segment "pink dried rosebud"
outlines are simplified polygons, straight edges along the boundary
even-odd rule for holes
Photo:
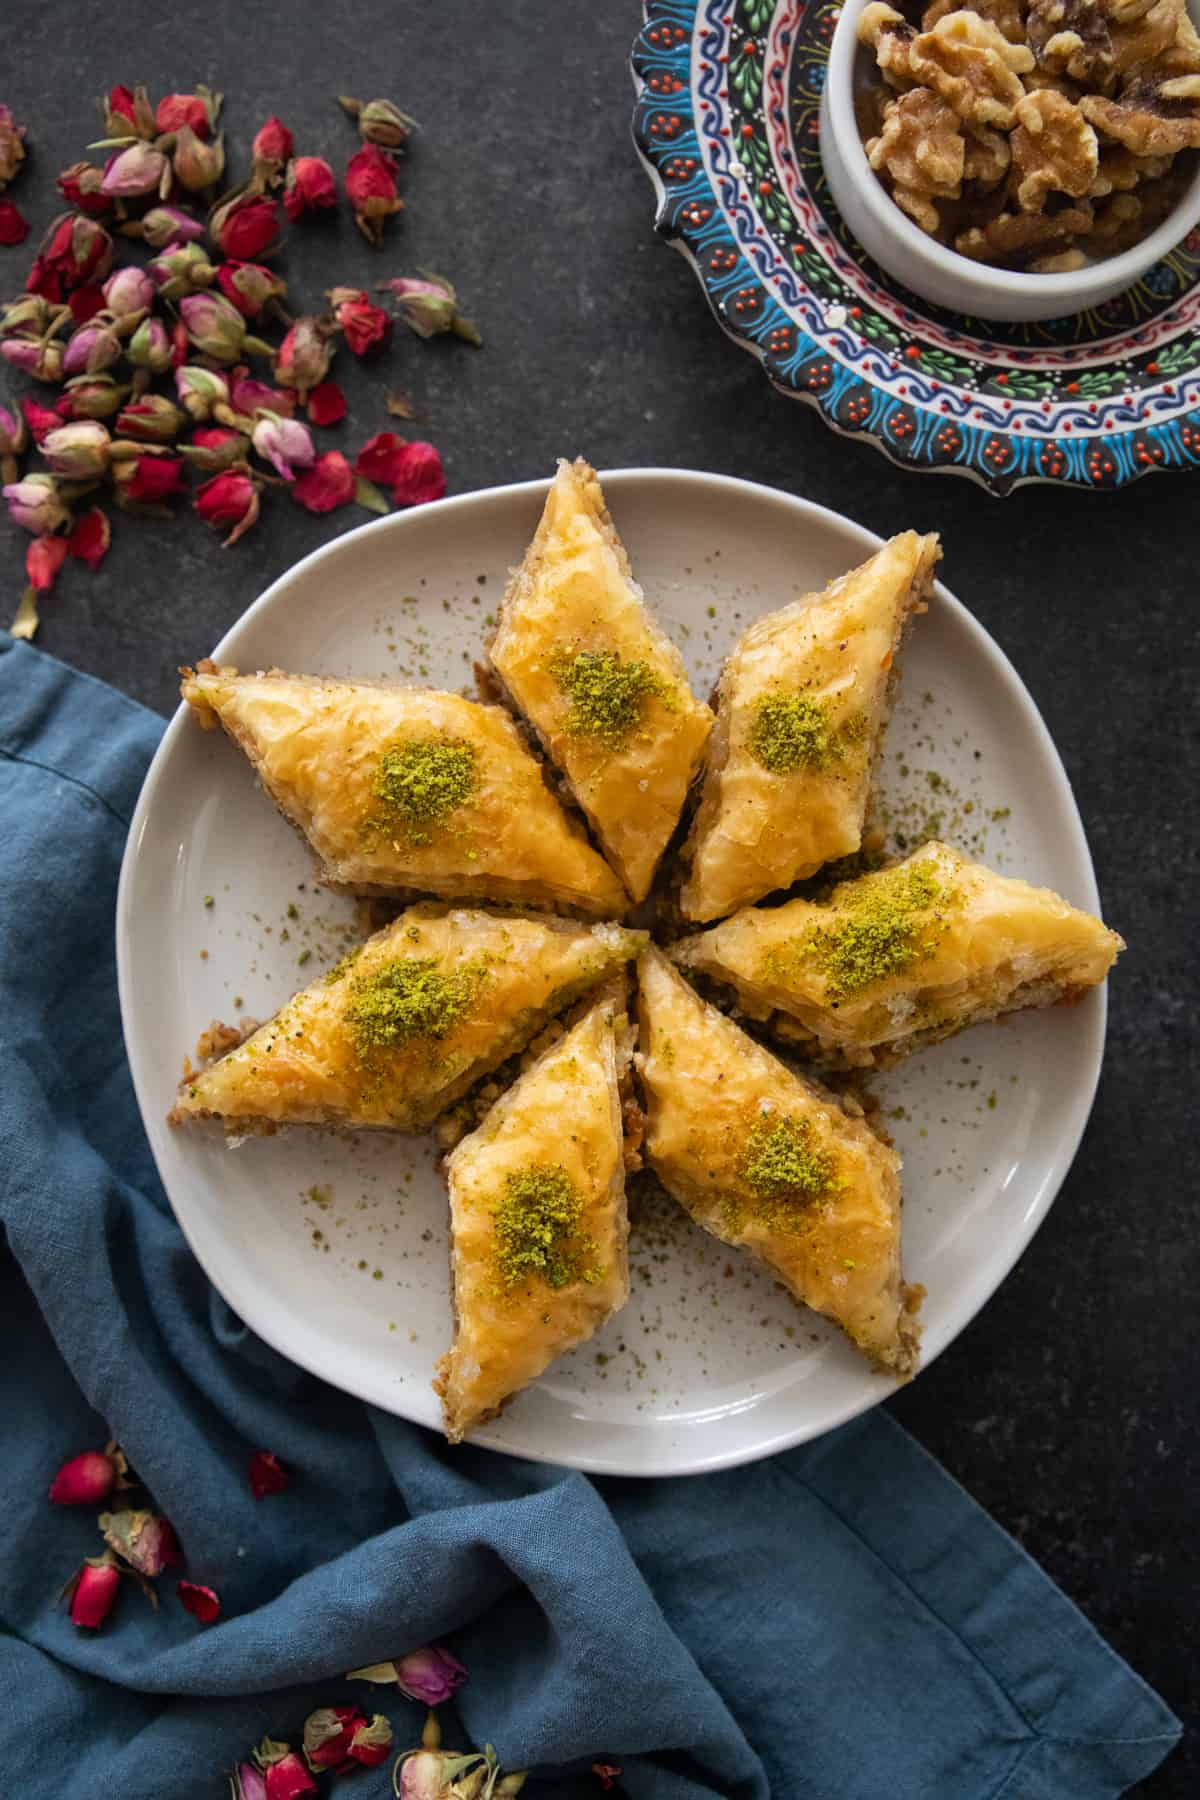
[[[325,1707],[310,1713],[303,1727],[303,1751],[310,1768],[315,1771],[341,1769],[348,1761],[348,1750],[354,1734],[366,1721],[362,1713],[353,1707]]]
[[[209,474],[223,471],[244,460],[251,448],[249,436],[228,427],[198,427],[193,433],[191,443],[180,446],[180,454],[196,469]]]
[[[287,297],[287,283],[268,269],[252,262],[231,261],[222,264],[217,271],[217,282],[222,292],[247,319],[258,320],[268,302]]]
[[[400,1658],[351,1671],[346,1675],[346,1680],[360,1680],[382,1685],[395,1685],[408,1697],[433,1707],[451,1698],[468,1679],[468,1671],[450,1652],[439,1645],[417,1648]]]
[[[265,1779],[260,1770],[249,1762],[241,1762],[234,1770],[230,1778],[230,1800],[266,1800],[267,1793]]]
[[[62,421],[62,415],[53,409],[45,408],[32,399],[24,398],[21,403],[23,413],[35,442],[40,445],[47,433],[58,428]]]
[[[230,378],[230,402],[235,413],[251,421],[261,411],[268,410],[288,419],[294,415],[293,397],[283,390],[277,389],[250,376],[244,365],[232,370]]]
[[[190,417],[197,422],[205,422],[213,418],[216,408],[229,405],[230,391],[226,377],[214,371],[190,363],[176,370],[176,391],[181,404]]]
[[[171,355],[170,344],[165,326],[158,319],[146,319],[141,323],[125,345],[125,357],[135,368],[147,370],[155,374],[164,373],[171,365]]]
[[[101,184],[101,193],[114,198],[136,197],[158,192],[164,197],[170,178],[170,166],[166,157],[147,143],[139,140],[113,153],[106,163]]]
[[[78,213],[63,215],[49,226],[26,283],[29,292],[42,294],[51,301],[60,302],[72,290],[89,282],[103,280],[112,266],[113,246],[109,234],[97,220]]]
[[[165,396],[148,394],[122,408],[116,420],[116,430],[120,436],[140,442],[170,443],[175,441],[184,425],[184,413]]]
[[[8,338],[0,342],[0,355],[13,366],[37,380],[57,385],[62,378],[63,366],[63,348],[57,342],[37,341],[24,338]]]
[[[183,209],[173,205],[161,205],[148,210],[140,220],[133,222],[139,228],[138,233],[151,247],[157,249],[197,241],[205,236],[206,226]]]
[[[290,1485],[291,1475],[273,1452],[257,1450],[251,1454],[249,1466],[249,1480],[253,1496],[258,1499],[282,1492]]]
[[[100,1515],[98,1523],[107,1543],[137,1572],[148,1577],[157,1576],[166,1567],[183,1559],[172,1527],[167,1520],[146,1510],[130,1508]],[[139,465],[145,458],[144,453],[132,460]],[[183,463],[177,462],[175,466],[181,471]],[[130,498],[128,483],[125,489],[126,496]]]
[[[333,354],[328,326],[312,316],[305,316],[295,321],[285,336],[275,357],[274,374],[276,382],[286,387],[295,388],[302,396],[323,381],[328,372]]]
[[[312,156],[302,156],[292,160],[288,167],[283,204],[289,219],[294,223],[308,212],[328,210],[337,204],[336,182],[331,165],[324,159]]]
[[[306,403],[308,415],[312,422],[319,427],[329,427],[345,418],[347,410],[346,402],[341,389],[335,381],[324,381],[309,392]]]
[[[255,1762],[263,1772],[266,1800],[299,1800],[318,1791],[317,1782],[307,1768],[301,1755],[291,1750],[288,1744],[265,1738],[253,1753]]]
[[[70,1619],[75,1626],[98,1630],[112,1609],[120,1585],[121,1571],[110,1550],[100,1556],[87,1560],[64,1592],[70,1597]]]
[[[354,209],[356,223],[371,244],[381,245],[386,218],[402,210],[403,204],[397,193],[397,166],[393,158],[373,144],[367,144],[348,161],[345,180],[346,193]]]
[[[224,172],[225,160],[222,135],[212,143],[203,142],[190,126],[185,125],[178,131],[171,160],[175,176],[181,187],[192,193],[199,193],[215,185]]]
[[[169,300],[177,300],[184,296],[206,291],[216,279],[216,270],[201,247],[195,242],[170,246],[146,264],[146,271],[162,296]]]
[[[111,137],[122,137],[130,135],[151,139],[157,134],[156,120],[144,86],[139,85],[134,91],[122,86],[112,87],[105,101],[100,102],[105,121],[106,134]]]
[[[102,189],[104,171],[85,161],[81,161],[60,172],[57,178],[57,184],[65,200],[79,211],[100,217],[112,211],[113,199]]]
[[[219,1598],[213,1589],[203,1585],[182,1580],[177,1583],[177,1595],[184,1608],[203,1623],[214,1623],[220,1614],[221,1606]]]
[[[185,297],[180,302],[180,312],[187,329],[190,341],[197,350],[221,364],[233,364],[241,356],[246,338],[246,325],[242,314],[222,295],[209,292]]]
[[[338,451],[330,451],[317,458],[310,468],[295,482],[291,490],[294,498],[307,510],[316,514],[323,514],[341,507],[354,499],[356,486],[354,474],[344,456]]]
[[[98,507],[93,507],[78,519],[66,540],[69,554],[73,559],[83,561],[93,573],[97,570],[108,550],[111,539],[111,527],[107,515]]]
[[[209,139],[221,96],[212,96],[206,88],[194,94],[173,94],[165,96],[159,101],[156,111],[156,126],[159,134],[177,132],[186,126],[203,140]]]
[[[157,507],[185,489],[184,460],[147,445],[137,455],[114,462],[112,473],[119,503],[123,506]],[[168,1560],[179,1560],[177,1553]]]
[[[339,102],[347,112],[357,119],[361,135],[367,142],[391,149],[403,148],[417,123],[391,101],[378,99],[364,103],[348,97],[339,96]]]
[[[450,332],[476,345],[482,341],[476,325],[458,311],[455,289],[447,279],[427,272],[420,278],[394,278],[378,285],[391,293],[399,303],[400,318],[419,336],[426,339],[441,333]]]
[[[15,204],[9,199],[0,199],[0,246],[11,247],[23,242],[27,236],[30,228],[28,222]]]
[[[351,1739],[347,1754],[350,1762],[369,1767],[377,1766],[390,1754],[393,1741],[393,1728],[384,1715],[374,1714],[369,1722],[364,1721],[356,1730]]]
[[[257,256],[270,253],[275,246],[278,234],[278,212],[274,201],[246,190],[228,197],[213,208],[209,215],[208,226],[209,234],[225,257],[238,261],[251,261]]]
[[[336,288],[327,294],[334,311],[334,316],[348,346],[356,356],[365,357],[383,348],[390,338],[393,327],[391,318],[385,310],[371,303],[365,292],[348,288]]]
[[[90,324],[81,327],[73,333],[65,348],[62,367],[63,374],[68,377],[103,372],[119,360],[122,353],[121,341],[110,327]]]
[[[231,471],[215,475],[196,491],[195,508],[200,517],[215,528],[234,527],[224,542],[224,547],[231,547],[253,524],[259,515],[259,491],[253,479],[244,473]]]
[[[142,314],[153,305],[156,290],[154,282],[142,269],[131,265],[120,269],[109,277],[103,288],[104,305],[113,317],[124,317]]]
[[[72,481],[88,481],[98,479],[106,473],[109,465],[111,441],[107,428],[100,422],[86,419],[63,425],[46,435],[40,445],[41,452],[53,474]]]
[[[284,480],[293,481],[298,471],[310,468],[315,461],[315,451],[309,429],[303,424],[267,411],[258,418],[252,433],[252,442],[255,452],[265,461],[269,462]]]
[[[60,495],[57,482],[52,475],[30,473],[18,482],[6,485],[0,492],[8,505],[10,518],[15,525],[35,535],[50,534],[69,522],[70,514]]]
[[[60,536],[43,536],[32,539],[27,548],[25,562],[28,579],[35,592],[47,592],[52,587],[68,553],[68,539]]]

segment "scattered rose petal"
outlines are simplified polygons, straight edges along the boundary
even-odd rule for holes
[[[216,1593],[209,1587],[181,1579],[177,1584],[177,1594],[183,1607],[203,1623],[213,1623],[220,1615],[221,1603]]]
[[[30,226],[16,205],[11,200],[0,198],[0,246],[14,246],[24,241],[28,234]]]
[[[440,454],[431,443],[415,441],[407,444],[393,468],[391,483],[396,503],[402,506],[413,506],[440,499],[446,492],[445,476]]]
[[[406,441],[390,430],[375,435],[364,444],[355,461],[355,473],[369,480],[382,482],[390,485],[393,479],[393,470],[406,446]]]
[[[285,1491],[291,1483],[291,1474],[274,1453],[264,1450],[254,1450],[249,1461],[249,1482],[254,1498],[259,1499]]]
[[[389,388],[385,392],[385,409],[392,416],[408,420],[416,418],[415,404],[411,396],[403,391]]]
[[[67,539],[68,551],[72,558],[85,562],[91,571],[96,572],[108,550],[111,539],[111,526],[108,517],[100,507],[93,507],[79,517]]]
[[[69,1615],[72,1623],[78,1627],[97,1629],[103,1624],[115,1602],[121,1579],[121,1571],[112,1553],[109,1549],[96,1558],[88,1558],[64,1591],[70,1599]]]
[[[86,1451],[72,1458],[60,1467],[49,1489],[49,1499],[57,1505],[98,1505],[108,1497],[117,1479],[118,1469],[114,1459],[101,1451]],[[65,552],[70,548],[70,539],[46,537],[35,541],[30,550],[40,545],[62,544]],[[38,583],[30,570],[30,578],[38,587],[48,587],[50,582]]]
[[[52,586],[67,555],[67,539],[60,536],[41,536],[32,540],[26,549],[26,570],[31,585],[39,592],[47,592]]]
[[[310,420],[319,427],[329,427],[345,418],[347,410],[344,394],[336,382],[327,380],[314,387],[308,394],[307,410]]]
[[[37,632],[40,622],[37,604],[37,590],[29,585],[23,592],[11,625],[8,630],[15,639],[32,640]]]
[[[316,514],[325,514],[348,503],[355,498],[355,477],[345,457],[338,451],[330,451],[323,454],[293,485],[291,491],[294,498],[309,511]]]

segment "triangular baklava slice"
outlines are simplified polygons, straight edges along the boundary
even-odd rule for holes
[[[692,864],[679,900],[685,917],[704,922],[812,875],[823,865],[859,849],[902,637],[910,616],[923,609],[940,552],[937,537],[908,531],[892,539],[869,560],[825,589],[755,621],[729,655],[720,680],[716,727],[711,737],[701,800],[683,856]]]
[[[435,1387],[442,1398],[447,1438],[456,1443],[568,1350],[588,1339],[629,1296],[621,1083],[630,1065],[632,1036],[624,1009],[607,996],[538,1060],[494,1106],[478,1129],[458,1144],[446,1164],[451,1210],[453,1300],[456,1326],[453,1347],[440,1359]]]
[[[682,967],[733,987],[743,1010],[827,1065],[885,1066],[916,1049],[1004,1013],[1070,1001],[1104,979],[1124,944],[1118,935],[1050,890],[990,871],[945,844],[930,842],[908,858],[888,868],[838,884],[821,904],[798,899],[774,908],[746,908],[710,930],[677,944],[671,954]]]
[[[663,1184],[700,1225],[727,1244],[746,1250],[766,1264],[795,1297],[840,1326],[870,1361],[904,1376],[916,1368],[918,1333],[912,1310],[920,1293],[904,1288],[900,1260],[900,1158],[858,1117],[850,1116],[834,1096],[791,1071],[691,989],[660,952],[649,948],[639,963],[640,1048],[637,1060],[646,1102],[646,1158]]]
[[[606,924],[588,926],[544,916],[451,909],[426,904],[409,909],[287,1004],[274,1018],[214,1063],[183,1081],[171,1123],[218,1118],[231,1136],[288,1125],[384,1128],[420,1132],[488,1071],[525,1046],[547,1020],[628,962],[645,943],[645,934]]]
[[[582,460],[559,464],[536,534],[505,595],[490,652],[491,664],[513,703],[532,726],[590,822],[599,842],[635,902],[648,893],[660,858],[678,822],[713,722],[711,710],[692,695],[681,655],[648,610],[609,514],[595,470]]]
[[[206,727],[219,722],[244,751],[280,810],[303,832],[317,854],[324,882],[353,893],[415,895],[569,908],[597,916],[620,914],[627,904],[621,885],[546,785],[541,769],[506,710],[449,693],[362,681],[346,682],[273,672],[254,675],[205,664],[185,674],[181,692]]]

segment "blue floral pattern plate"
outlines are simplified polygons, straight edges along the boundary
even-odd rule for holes
[[[967,474],[1000,495],[1032,480],[1111,490],[1158,469],[1188,468],[1200,462],[1200,229],[1135,285],[1103,307],[1061,319],[1008,326],[951,314],[918,299],[870,261],[840,219],[824,184],[818,145],[818,112],[830,41],[840,8],[831,0],[648,0],[632,60],[638,92],[633,135],[657,190],[657,230],[690,258],[719,322],[736,341],[754,353],[779,389],[814,404],[838,432],[868,439],[903,467]]]

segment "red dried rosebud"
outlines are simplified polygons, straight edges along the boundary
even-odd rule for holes
[[[171,443],[176,439],[184,424],[184,413],[165,396],[148,394],[121,409],[116,421],[116,429],[119,435],[140,442]]]
[[[0,246],[14,246],[24,241],[30,229],[28,222],[17,207],[11,200],[0,199]]]
[[[104,215],[112,210],[113,201],[102,189],[104,171],[85,161],[80,161],[59,173],[57,184],[65,200],[79,211],[96,216]]]
[[[230,403],[235,413],[251,420],[261,411],[270,411],[284,417],[290,418],[295,410],[291,394],[250,377],[246,368],[242,366],[233,370],[230,379]]]
[[[100,103],[105,119],[106,134],[111,137],[123,137],[131,134],[151,140],[157,133],[156,120],[145,87],[140,85],[134,91],[120,85],[111,89],[106,100]]]
[[[345,418],[347,410],[346,402],[342,391],[336,382],[326,380],[313,388],[307,396],[307,413],[313,423],[319,427],[329,427]]]
[[[247,191],[230,195],[209,213],[208,233],[226,257],[238,261],[251,261],[257,256],[270,253],[276,243],[278,232],[278,212],[273,200]]]
[[[187,328],[189,339],[194,347],[220,364],[234,364],[241,356],[246,338],[245,320],[240,312],[222,295],[209,292],[185,297],[180,302],[180,313]]]
[[[249,437],[230,427],[199,427],[194,431],[190,444],[180,446],[180,454],[195,468],[204,473],[211,474],[225,470],[244,460],[251,448]]]
[[[66,540],[69,554],[74,559],[85,562],[93,573],[97,570],[108,550],[111,539],[111,526],[107,515],[98,507],[93,507],[78,519]]]
[[[15,525],[35,535],[51,534],[62,525],[69,523],[70,515],[59,493],[58,485],[53,476],[44,474],[28,474],[21,481],[5,485],[0,492],[8,505],[10,518]]]
[[[163,373],[172,365],[171,348],[166,329],[160,320],[146,319],[138,327],[125,345],[125,357],[136,368],[145,369],[155,374]]]
[[[66,302],[75,325],[82,325],[89,322],[105,309],[104,290],[100,284],[90,283],[70,294]]]
[[[163,205],[149,209],[140,220],[132,223],[138,227],[137,234],[154,249],[162,249],[172,245],[188,243],[204,238],[206,226],[183,209],[173,205]]]
[[[32,540],[26,551],[26,569],[29,581],[37,592],[45,592],[51,588],[68,553],[68,542],[64,536],[41,536]]]
[[[186,327],[182,319],[176,319],[171,329],[170,337],[171,349],[171,366],[177,369],[185,363],[190,353],[190,341]]]
[[[135,456],[123,458],[113,464],[112,474],[119,503],[123,505],[148,506],[160,505],[185,489],[184,473],[185,465],[182,457],[166,454],[148,445]],[[177,1554],[168,1560],[179,1560]]]
[[[370,242],[377,245],[382,242],[385,219],[403,208],[397,192],[397,166],[393,158],[373,144],[367,144],[350,159],[347,167],[345,181],[347,195],[354,209],[356,223]]]
[[[283,202],[288,218],[295,223],[308,212],[331,209],[338,202],[335,178],[330,164],[322,158],[311,156],[302,156],[292,160],[288,168]]]
[[[315,451],[309,430],[304,424],[266,411],[257,419],[252,434],[253,449],[262,459],[270,463],[284,480],[293,481],[298,471],[310,468],[315,461]]]
[[[396,504],[403,506],[414,506],[441,499],[446,493],[446,481],[440,454],[432,444],[422,441],[415,441],[407,444],[392,470],[391,485]]]
[[[401,149],[415,128],[417,123],[391,101],[377,99],[365,103],[340,95],[339,102],[357,121],[361,135],[366,141],[391,149]]]
[[[303,1751],[310,1768],[314,1770],[338,1770],[347,1763],[350,1743],[359,1727],[367,1724],[364,1715],[355,1707],[325,1707],[310,1713],[303,1727]]]
[[[216,1592],[209,1587],[182,1580],[177,1583],[177,1594],[183,1607],[203,1623],[213,1623],[220,1616],[221,1604]]]
[[[100,1556],[86,1561],[65,1591],[70,1596],[70,1619],[74,1625],[91,1629],[100,1629],[115,1602],[121,1579],[121,1571],[110,1550]]]
[[[26,134],[26,127],[16,125],[11,109],[6,105],[0,104],[0,189],[15,177],[25,157],[24,139]]]
[[[56,384],[61,380],[63,369],[63,348],[58,342],[37,341],[25,338],[7,338],[0,342],[0,355],[13,366],[39,381]]]
[[[62,372],[66,377],[103,372],[120,359],[122,352],[121,341],[109,327],[88,323],[76,330],[67,343],[63,357]]]
[[[100,421],[82,420],[62,425],[47,434],[39,447],[51,473],[73,481],[86,481],[100,479],[109,467],[111,438],[107,429]]]
[[[215,185],[224,172],[225,160],[222,136],[211,143],[203,142],[190,126],[185,125],[178,131],[171,160],[175,176],[181,186],[189,192],[198,193]]]
[[[195,242],[170,246],[146,265],[146,271],[161,295],[168,300],[178,300],[183,296],[208,290],[216,279],[216,270],[201,247]]]
[[[273,186],[277,184],[282,170],[294,153],[293,135],[278,117],[272,115],[260,129],[251,144],[255,179],[266,185]]]
[[[113,318],[125,318],[133,315],[139,318],[153,305],[156,291],[154,282],[144,270],[132,265],[120,269],[108,278],[101,291],[104,305]]]
[[[98,1523],[107,1543],[136,1571],[148,1577],[158,1576],[165,1567],[182,1560],[182,1554],[170,1522],[146,1510],[129,1508],[100,1514]],[[135,467],[152,461],[158,473],[157,490],[153,497],[159,500],[163,493],[176,490],[165,486],[161,471],[170,465],[174,468],[176,488],[182,475],[183,464],[180,460],[152,459],[144,452],[132,460]],[[126,498],[146,498],[143,493],[133,494],[127,482],[124,491]]]
[[[66,389],[56,404],[58,413],[63,420],[110,418],[119,409],[130,390],[128,384],[118,384],[110,374],[78,376],[66,384]]]
[[[268,269],[252,262],[231,261],[222,264],[217,271],[217,282],[222,292],[247,319],[258,320],[269,301],[285,298],[287,294],[287,283]]]
[[[156,126],[159,134],[177,132],[187,125],[201,140],[207,140],[211,134],[211,121],[208,103],[198,94],[170,94],[160,99],[156,111]]]
[[[255,1451],[250,1458],[250,1490],[256,1499],[266,1499],[267,1494],[278,1494],[291,1485],[291,1477],[273,1451]]]
[[[390,1754],[393,1741],[393,1732],[391,1724],[383,1715],[375,1714],[369,1722],[364,1721],[353,1734],[348,1750],[349,1762],[368,1767],[377,1766]]]
[[[275,357],[274,374],[276,382],[283,386],[294,388],[303,396],[326,378],[334,351],[330,342],[330,326],[313,317],[305,316],[295,321],[287,333]]]
[[[328,293],[337,323],[343,333],[347,345],[356,356],[363,357],[376,352],[385,346],[391,335],[393,327],[391,318],[383,308],[373,305],[365,292],[346,288],[336,288]]]
[[[160,191],[163,198],[169,186],[170,166],[166,157],[149,144],[139,140],[115,152],[106,163],[101,184],[102,193],[113,198],[137,197]]]
[[[322,455],[294,484],[291,491],[295,499],[310,512],[317,514],[327,513],[349,503],[355,498],[355,477],[345,457],[337,451],[329,451]]]
[[[36,401],[26,398],[21,403],[23,413],[36,443],[40,445],[47,433],[57,429],[61,422],[61,415],[56,411],[40,406]]]
[[[482,342],[478,328],[458,311],[455,289],[449,280],[426,272],[421,278],[394,278],[378,285],[389,292],[398,300],[400,317],[419,336],[426,339],[441,333],[450,332],[476,345]]]
[[[184,409],[193,420],[204,423],[213,417],[218,406],[228,407],[230,399],[229,384],[225,377],[215,371],[189,364],[176,370],[175,376],[177,395]]]
[[[216,475],[196,490],[195,509],[203,520],[218,529],[233,527],[223,546],[230,547],[252,526],[259,514],[259,491],[254,481],[247,474],[230,471]]]
[[[299,1753],[289,1752],[286,1756],[266,1769],[264,1778],[267,1800],[299,1800],[318,1792],[318,1783],[306,1768]]]
[[[49,227],[26,284],[28,292],[44,294],[51,301],[60,302],[72,289],[93,281],[102,281],[112,267],[113,247],[109,234],[97,221],[82,214],[64,214]]]

